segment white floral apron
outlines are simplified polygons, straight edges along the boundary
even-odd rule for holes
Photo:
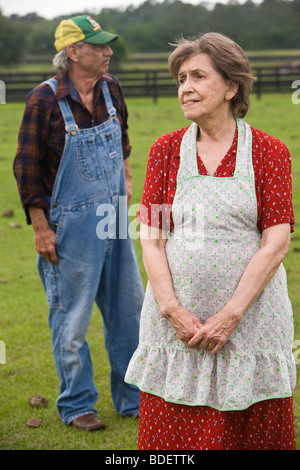
[[[296,380],[296,371],[292,347],[294,333],[292,307],[288,296],[286,274],[282,263],[265,290],[245,313],[241,323],[217,355],[211,355],[207,350],[189,349],[179,340],[169,322],[161,316],[151,287],[148,282],[141,318],[139,345],[131,360],[125,380],[138,386],[142,391],[157,395],[170,402],[192,405],[205,405],[221,410],[242,410],[261,400],[291,396]],[[202,176],[198,174],[196,142],[198,126],[194,123],[188,128],[182,140],[176,194],[172,209],[175,226],[165,246],[176,295],[181,304],[204,323],[207,319],[221,310],[231,297],[250,259],[259,248],[262,233],[257,230],[257,206],[252,158],[252,135],[250,127],[241,119],[237,119],[238,131],[238,147],[234,177]]]

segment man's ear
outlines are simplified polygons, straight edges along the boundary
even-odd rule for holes
[[[78,60],[78,54],[77,50],[78,50],[74,44],[72,44],[66,47],[68,48],[66,49],[68,57],[75,62],[79,61]]]

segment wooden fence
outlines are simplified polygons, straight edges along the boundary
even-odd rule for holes
[[[151,97],[155,103],[159,97],[172,96],[176,96],[177,92],[175,83],[167,70],[161,70],[154,69],[148,70],[112,71],[118,78],[124,91],[125,97]],[[275,92],[292,91],[292,85],[295,80],[300,80],[300,63],[299,65],[274,67],[257,67],[252,69],[257,78],[254,84],[253,91],[259,99],[264,94],[270,92]],[[29,91],[38,84],[50,77],[53,72],[43,73],[28,73],[0,74],[0,81],[5,84],[6,98],[6,102],[24,101]]]

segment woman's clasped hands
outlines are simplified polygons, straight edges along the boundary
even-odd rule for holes
[[[234,331],[241,321],[242,317],[233,313],[228,307],[225,307],[220,311],[206,320],[204,324],[186,309],[179,305],[170,313],[163,315],[171,324],[179,340],[183,342],[188,347],[192,349],[198,349],[207,350],[214,355],[218,353]]]

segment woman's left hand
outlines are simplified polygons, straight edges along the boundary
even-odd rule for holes
[[[226,343],[231,335],[240,323],[242,316],[237,315],[228,309],[225,308],[207,320],[200,329],[189,342],[187,346],[191,348],[202,349],[208,349],[211,354],[217,354],[225,343]]]

